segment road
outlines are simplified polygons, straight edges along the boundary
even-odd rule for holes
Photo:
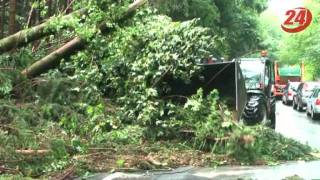
[[[306,112],[299,112],[295,110],[293,110],[292,106],[287,106],[282,104],[279,100],[276,105],[276,112],[277,116],[276,127],[276,131],[287,137],[292,138],[301,142],[309,144],[312,148],[320,149],[320,120],[314,121],[316,120],[313,120],[309,117],[307,117]]]

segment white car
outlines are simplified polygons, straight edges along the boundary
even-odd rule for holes
[[[293,96],[294,96],[297,89],[300,83],[301,82],[288,82],[286,86],[283,89],[283,93],[282,100],[283,104],[290,105],[288,104],[292,104],[293,100]]]
[[[319,118],[320,110],[320,87],[317,87],[313,89],[312,93],[307,100],[307,107],[306,112],[308,116],[310,115],[313,120],[315,120]]]

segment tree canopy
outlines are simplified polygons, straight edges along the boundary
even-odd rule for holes
[[[260,48],[259,44],[261,39],[258,28],[258,21],[259,13],[266,9],[266,0],[253,1],[239,0],[224,1],[222,0],[196,0],[186,1],[173,0],[165,1],[159,0],[154,2],[155,6],[159,8],[159,12],[164,13],[173,18],[173,20],[189,20],[195,18],[199,18],[199,25],[206,27],[212,28],[222,41],[224,45],[222,49],[224,53],[220,55],[231,59],[240,56],[253,50]]]

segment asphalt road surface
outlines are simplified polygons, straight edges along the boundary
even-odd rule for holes
[[[312,120],[309,116],[308,118],[305,111],[301,112],[296,111],[298,110],[293,110],[292,106],[283,105],[281,101],[278,101],[276,105],[276,119],[276,131],[287,137],[292,138],[301,142],[309,144],[312,148],[320,149],[320,120]]]

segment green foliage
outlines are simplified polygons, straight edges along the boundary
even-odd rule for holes
[[[204,97],[202,89],[199,89],[196,95],[190,97],[184,106],[184,108],[177,113],[177,117],[181,118],[182,122],[181,123],[182,128],[188,128],[194,130],[196,138],[195,141],[197,145],[201,149],[207,148],[207,145],[211,146],[210,149],[214,150],[212,146],[215,138],[216,139],[229,137],[235,127],[235,124],[232,118],[232,114],[223,103],[219,103],[220,99],[216,90],[212,91],[208,96]]]
[[[19,171],[26,176],[36,176],[41,175],[46,172],[50,172],[65,169],[70,163],[70,156],[74,153],[85,153],[90,141],[94,143],[103,132],[109,131],[118,125],[111,116],[107,114],[104,105],[85,104],[90,102],[85,95],[77,94],[77,101],[74,100],[74,91],[65,91],[65,86],[57,86],[51,89],[45,89],[49,95],[40,96],[42,89],[38,86],[33,93],[32,103],[22,102],[17,103],[3,100],[0,106],[0,162],[8,162],[5,167],[19,167]],[[45,149],[50,150],[50,154],[43,157],[37,155],[29,159],[15,151],[18,149],[32,149],[30,150]],[[56,82],[48,79],[48,82],[54,83]],[[91,97],[98,97],[99,94]],[[64,95],[64,99],[60,97]],[[71,83],[74,85],[77,83]],[[65,92],[62,94],[59,92]]]
[[[277,60],[279,60],[279,54],[281,42],[282,39],[285,35],[284,31],[281,30],[280,23],[280,19],[276,16],[272,10],[268,9],[267,10],[260,14],[259,23],[259,31],[261,35],[262,40],[261,41],[261,45],[263,49],[267,49],[269,54],[270,58]],[[259,53],[258,57],[259,55],[260,57],[260,51]]]
[[[10,79],[6,74],[2,73],[0,73],[0,97],[4,97],[8,95],[9,95],[13,87],[12,88],[12,83]]]
[[[144,131],[145,131],[142,127],[132,125],[134,126],[127,126],[121,129],[114,130],[105,134],[101,140],[100,142],[105,142],[103,141],[112,142],[123,144],[139,144],[141,139],[144,137]]]
[[[263,155],[265,154],[270,156],[277,160],[294,160],[300,158],[311,158],[305,155],[311,153],[311,148],[308,146],[302,144],[292,139],[289,139],[284,137],[278,133],[276,133],[272,130],[261,127],[259,127],[256,129],[256,137],[257,143],[260,143],[261,151],[260,153]]]
[[[118,97],[117,101],[122,107],[123,112],[129,121],[136,121],[141,124],[154,124],[161,116],[161,109],[164,104],[158,99],[160,95],[170,90],[168,86],[162,82],[165,76],[172,76],[177,79],[188,81],[191,76],[196,74],[199,69],[195,63],[203,58],[207,57],[215,51],[215,37],[210,34],[210,30],[204,28],[196,27],[194,21],[182,23],[173,23],[168,18],[161,16],[152,16],[149,18],[145,18],[144,23],[137,22],[136,26],[129,27],[119,31],[120,37],[115,36],[115,41],[111,42],[108,49],[113,49],[114,43],[119,43],[118,39],[127,41],[121,48],[114,51],[109,52],[110,56],[104,62],[114,62],[114,65],[105,68],[107,76],[105,80],[107,83],[105,87],[110,97]],[[147,122],[152,119],[153,122]],[[149,116],[152,114],[156,116]]]
[[[217,28],[216,25],[219,21],[220,16],[219,11],[215,4],[210,0],[171,0],[166,1],[160,0],[153,0],[155,1],[151,1],[153,6],[157,8],[159,12],[167,15],[170,17],[172,17],[174,21],[182,21],[191,20],[195,18],[199,18],[199,24],[203,26],[208,27]]]
[[[309,160],[313,158],[309,153],[313,150],[308,146],[300,143],[292,139],[286,138],[278,133],[275,132],[271,129],[261,126],[251,128],[249,127],[241,127],[235,132],[234,132],[230,141],[227,146],[230,154],[234,157],[242,162],[247,163],[254,162],[259,160],[263,160],[267,162],[273,162],[291,160]]]
[[[170,0],[166,1],[160,0],[154,0],[152,4],[157,8],[158,8],[160,13],[164,13],[176,20],[189,20],[195,18],[199,18],[199,25],[212,28],[223,42],[223,46],[220,50],[224,53],[219,55],[230,59],[237,57],[259,48],[259,43],[261,40],[258,27],[258,16],[266,7],[267,0],[252,1],[254,0],[228,0],[230,1],[212,0]]]
[[[246,163],[253,163],[259,160],[263,160],[269,162],[275,162],[281,160],[292,160],[303,159],[308,160],[313,158],[309,155],[312,150],[309,146],[304,145],[294,140],[286,138],[270,129],[262,126],[250,127],[244,126],[233,121],[232,115],[218,97],[217,91],[213,91],[205,98],[201,89],[200,89],[197,94],[189,98],[183,108],[178,108],[176,111],[175,117],[182,120],[181,121],[178,128],[192,130],[195,132],[195,136],[193,140],[196,148],[204,150],[208,150],[214,153],[227,153],[241,162]]]
[[[116,162],[118,167],[121,168],[123,168],[125,164],[125,160],[121,159],[118,159],[120,160],[116,160],[118,161]]]
[[[31,59],[32,57],[31,52],[23,48],[20,52],[16,52],[8,54],[4,54],[0,56],[0,98],[8,98],[13,95],[12,91],[15,90],[17,91],[22,85],[23,87],[23,83],[19,84],[18,81],[22,80],[20,73],[20,70],[26,67],[27,63],[21,59],[25,59],[27,61]]]
[[[171,108],[169,102],[160,99],[161,95],[171,90],[163,81],[164,76],[170,76],[187,82],[191,76],[196,75],[199,69],[196,63],[210,55],[218,53],[216,49],[218,41],[210,29],[195,26],[197,21],[182,22],[184,23],[172,22],[169,17],[152,15],[153,12],[147,9],[138,13],[127,27],[117,29],[117,31],[108,37],[98,36],[93,39],[89,49],[74,56],[74,64],[70,64],[70,69],[75,69],[74,78],[92,83],[97,84],[107,97],[111,97],[111,100],[119,106],[117,117],[124,123],[134,123],[151,128],[167,129],[165,127],[170,126],[170,121],[165,120],[165,110]],[[159,131],[159,136],[164,133]]]
[[[266,7],[266,1],[264,0],[251,2],[243,0],[223,1],[218,0],[214,1],[216,5],[220,11],[220,17],[221,17],[219,26],[222,27],[222,36],[226,38],[226,42],[229,48],[227,54],[232,58],[241,56],[256,49],[259,49],[260,35],[258,29],[258,13],[262,12]]]

